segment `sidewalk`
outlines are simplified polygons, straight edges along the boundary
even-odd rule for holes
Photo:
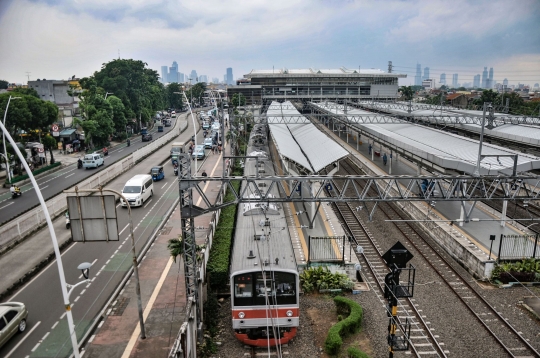
[[[185,318],[186,297],[185,292],[185,280],[182,259],[180,255],[174,263],[167,248],[168,240],[178,238],[181,234],[181,221],[177,205],[162,230],[140,265],[139,271],[146,336],[145,340],[139,339],[140,333],[134,280],[130,280],[107,312],[106,317],[98,327],[97,332],[89,340],[85,348],[84,357],[111,357],[163,357],[167,355]],[[204,243],[213,213],[209,213],[195,218],[196,236],[197,245]],[[222,154],[219,155],[209,155],[201,167],[211,176],[220,175]],[[206,182],[203,189],[212,203],[217,196],[219,187],[219,183]],[[195,205],[199,205],[199,197],[194,197]]]

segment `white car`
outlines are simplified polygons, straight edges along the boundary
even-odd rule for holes
[[[93,154],[88,154],[84,156],[83,163],[83,168],[96,168],[104,164],[104,159],[102,155],[98,153],[91,153]]]
[[[211,138],[205,138],[203,143],[205,148],[212,148],[213,143],[213,139]]]

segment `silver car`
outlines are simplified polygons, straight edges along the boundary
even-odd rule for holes
[[[23,303],[15,302],[8,302],[4,303],[0,303],[0,348],[14,335],[18,332],[24,332],[27,326],[26,321],[28,315],[28,311]]]

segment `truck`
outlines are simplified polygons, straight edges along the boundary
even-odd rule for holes
[[[185,153],[185,143],[183,142],[173,142],[171,146],[170,155],[171,153],[171,161],[174,165],[175,160],[177,163],[179,160],[179,156],[181,153]]]

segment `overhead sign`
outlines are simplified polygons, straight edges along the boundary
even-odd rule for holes
[[[77,242],[100,241],[118,241],[119,239],[117,220],[116,204],[114,195],[95,195],[91,196],[68,196],[67,199],[71,230],[73,241]]]

